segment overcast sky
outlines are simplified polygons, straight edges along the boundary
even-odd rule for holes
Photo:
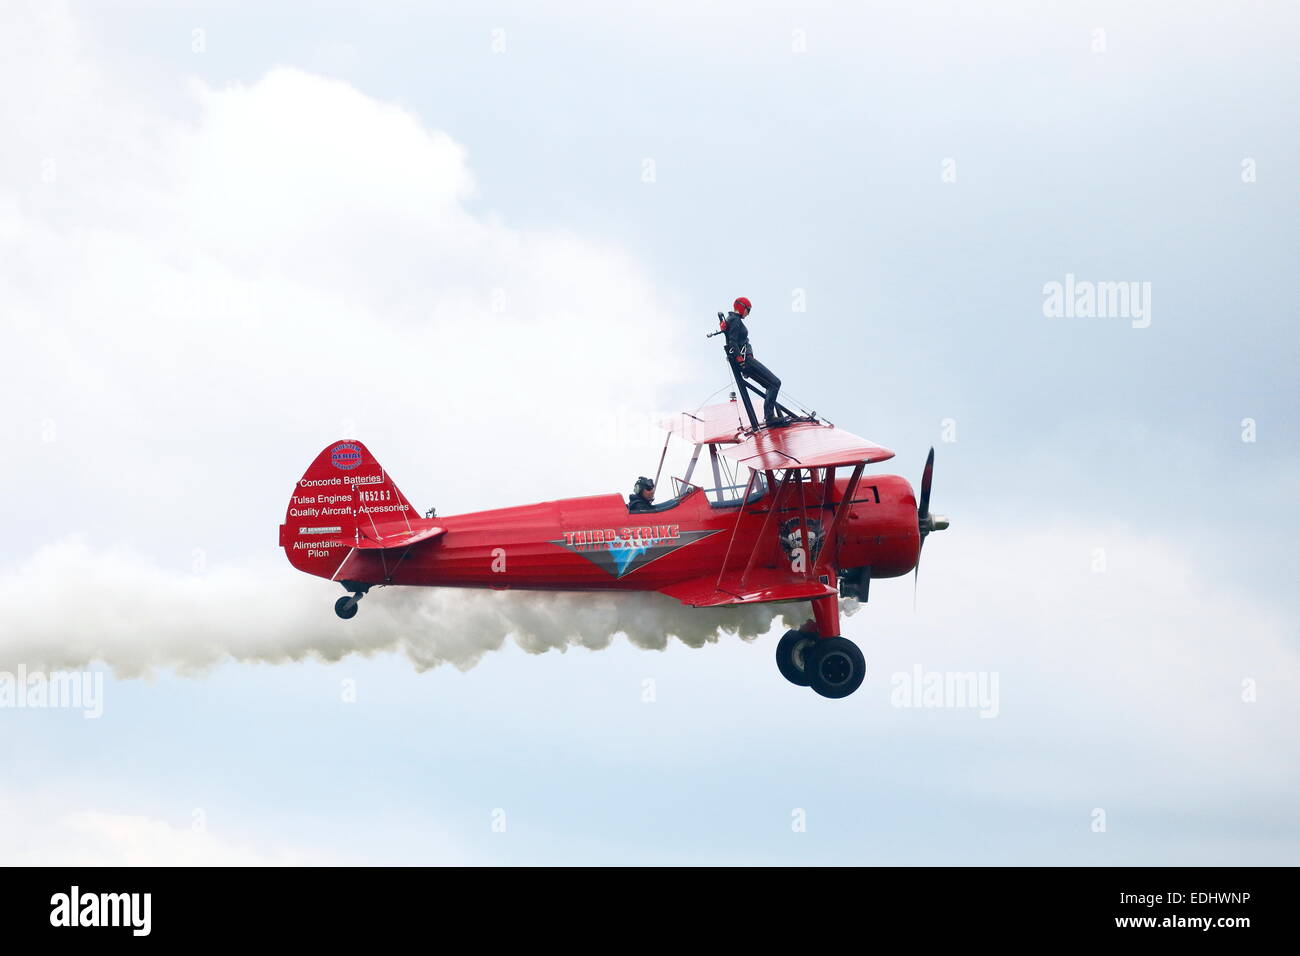
[[[0,472],[9,528],[0,566],[0,670],[70,666],[105,674],[104,713],[0,709],[0,862],[1298,863],[1300,623],[1292,540],[1300,522],[1295,264],[1300,248],[1300,12],[1286,4],[660,3],[297,5],[4,3],[0,11],[0,314],[7,357],[0,434],[16,454]],[[351,623],[333,618],[334,586],[293,572],[274,544],[292,483],[330,440],[360,437],[416,505],[447,513],[628,488],[657,464],[656,414],[697,406],[729,380],[708,330],[737,294],[751,298],[754,350],[804,404],[899,453],[876,469],[918,481],[927,448],[937,446],[934,504],[954,525],[928,542],[915,614],[910,580],[881,581],[843,630],[862,646],[871,670],[857,695],[835,703],[791,687],[776,674],[765,615],[733,618],[742,631],[692,647],[661,634],[711,631],[660,605],[538,601],[501,610],[480,595],[374,592]],[[915,670],[997,675],[998,711],[896,707],[894,677]],[[1051,283],[1134,283],[1143,315],[1049,315]]]

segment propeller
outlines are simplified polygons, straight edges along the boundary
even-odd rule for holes
[[[918,505],[918,527],[920,535],[917,560],[914,570],[914,611],[916,607],[916,598],[919,581],[919,569],[921,554],[925,539],[931,532],[949,528],[949,519],[943,516],[931,514],[929,508],[934,462],[934,447],[930,448],[922,478],[921,493]]]

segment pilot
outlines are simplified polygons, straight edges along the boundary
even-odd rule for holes
[[[655,491],[655,482],[650,478],[642,476],[638,478],[634,486],[634,492],[628,498],[628,509],[630,513],[643,512],[648,512],[652,510]]]
[[[753,356],[744,320],[749,314],[752,308],[750,301],[743,296],[734,301],[733,309],[721,323],[725,338],[727,355],[744,377],[749,379],[764,389],[764,418],[766,423],[772,424],[778,420],[775,408],[781,383],[780,379]]]

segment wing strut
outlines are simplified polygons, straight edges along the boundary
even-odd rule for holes
[[[756,472],[751,469],[749,478],[744,495],[737,510],[737,517],[720,570],[715,589],[721,589],[721,583],[726,571],[728,561],[752,488]]]
[[[799,486],[801,521],[800,536],[805,558],[805,579],[812,580],[814,563],[810,537],[809,518],[802,470],[799,470],[797,480]],[[809,480],[812,481],[812,474],[810,469]]]
[[[821,569],[822,565],[828,562],[832,551],[838,552],[838,530],[846,512],[850,510],[852,501],[866,462],[859,462],[854,468],[847,485],[845,493],[838,507],[834,508],[830,526],[826,532],[825,543],[813,569],[814,574]]]
[[[836,468],[833,466],[827,466],[824,470],[824,491],[821,511],[823,515],[826,510],[834,508],[833,495],[834,481]]]
[[[654,480],[656,489],[658,487],[669,442],[671,439],[671,431],[665,438],[665,440],[659,463]]]
[[[765,516],[758,535],[740,579],[740,586],[743,587],[753,569],[762,545],[767,539],[767,534],[770,523],[778,508],[789,480],[790,472],[786,471],[777,487],[770,506]],[[751,470],[751,478],[757,473]]]

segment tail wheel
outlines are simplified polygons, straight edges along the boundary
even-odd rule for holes
[[[344,620],[348,620],[354,617],[357,613],[359,596],[348,595],[339,598],[335,603],[334,608],[337,615]]]
[[[815,692],[824,697],[835,699],[849,696],[860,686],[865,676],[866,666],[861,650],[851,641],[843,637],[835,637],[818,641],[805,657],[805,668],[809,684]]]
[[[789,681],[798,686],[808,686],[810,682],[806,672],[807,655],[819,641],[816,635],[805,631],[791,630],[782,637],[776,648],[776,663],[782,675]]]

